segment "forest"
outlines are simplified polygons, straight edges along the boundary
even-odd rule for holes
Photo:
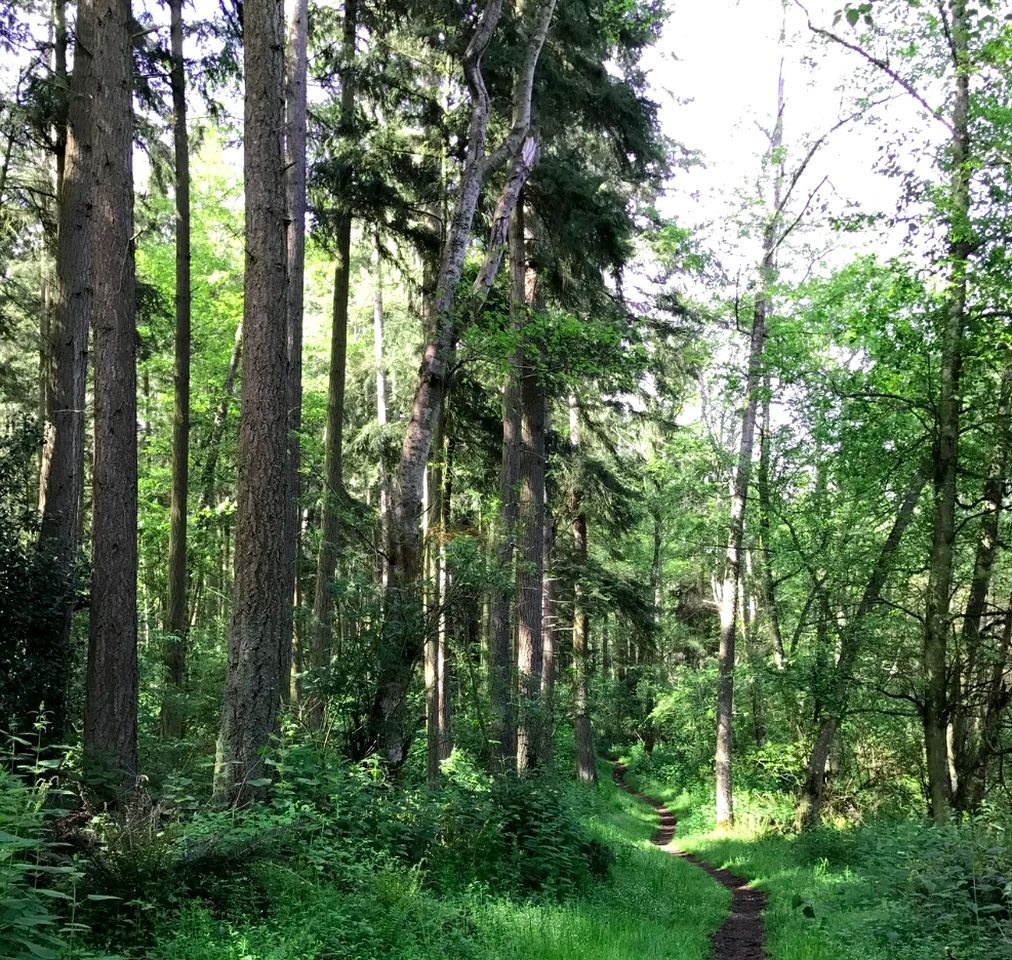
[[[998,960],[1012,948],[1012,371],[1012,5],[1006,0],[174,0],[0,0],[0,960]]]

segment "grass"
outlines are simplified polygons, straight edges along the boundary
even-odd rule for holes
[[[601,784],[593,801],[590,825],[596,835],[610,846],[617,856],[610,879],[584,898],[558,904],[519,904],[499,902],[485,916],[484,937],[487,951],[480,956],[498,960],[529,958],[536,960],[678,960],[704,960],[709,954],[709,940],[727,912],[730,895],[699,870],[649,844],[649,839],[656,827],[656,814],[643,803],[617,790],[611,783],[610,768],[600,768]]]
[[[880,953],[865,942],[859,954],[852,953],[843,933],[856,917],[848,917],[844,924],[836,909],[840,890],[859,880],[847,867],[831,868],[824,858],[807,858],[803,846],[789,836],[769,833],[748,818],[730,830],[716,832],[709,813],[709,799],[683,791],[678,785],[658,783],[631,771],[627,777],[631,785],[665,802],[678,818],[677,845],[717,867],[729,869],[752,881],[755,886],[769,894],[764,919],[766,949],[770,960],[840,960],[848,956],[859,956],[864,960],[883,960],[891,954]]]
[[[940,831],[923,822],[909,818],[827,826],[800,834],[771,829],[760,817],[751,817],[747,803],[740,804],[740,824],[728,831],[715,831],[712,819],[712,798],[701,791],[695,796],[672,784],[652,782],[647,774],[630,771],[626,780],[637,789],[664,801],[680,820],[675,843],[716,866],[727,868],[750,880],[769,895],[764,921],[769,960],[919,960],[1012,958],[1007,887],[1005,901],[992,888],[1006,877],[993,863],[1005,864],[1005,852],[995,848],[994,833],[966,826]],[[989,906],[984,895],[990,891],[993,906]]]
[[[615,858],[609,877],[580,896],[560,901],[525,901],[494,896],[478,886],[441,898],[425,886],[420,870],[379,870],[364,883],[343,889],[271,864],[261,865],[250,886],[257,894],[224,910],[198,902],[188,904],[159,931],[149,960],[384,960],[616,960],[705,960],[709,953],[709,939],[727,912],[729,895],[702,872],[648,843],[656,824],[655,814],[645,805],[614,788],[608,767],[601,767],[601,783],[596,789],[572,790],[572,802],[584,809],[584,819],[594,836],[608,845]]]

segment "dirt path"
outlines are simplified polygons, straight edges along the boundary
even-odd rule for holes
[[[726,870],[716,868],[689,853],[669,847],[675,837],[676,817],[661,802],[634,790],[625,783],[625,765],[615,762],[613,766],[613,778],[619,788],[652,806],[658,814],[660,826],[652,838],[652,843],[704,870],[715,880],[732,893],[731,913],[715,934],[712,941],[711,960],[764,960],[762,913],[767,898],[763,892],[748,887],[748,881]]]

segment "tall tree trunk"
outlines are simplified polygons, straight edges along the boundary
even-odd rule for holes
[[[514,642],[512,611],[513,591],[506,584],[515,580],[513,572],[516,541],[517,497],[517,484],[519,473],[519,385],[515,376],[508,372],[503,392],[503,442],[500,481],[499,538],[496,554],[496,560],[501,583],[494,589],[491,604],[490,631],[489,682],[493,728],[497,756],[502,770],[509,770],[515,765],[516,747],[515,739]]]
[[[925,749],[931,816],[938,825],[948,820],[949,780],[946,734],[948,718],[947,689],[947,651],[954,548],[960,411],[960,372],[966,308],[968,263],[972,250],[970,207],[969,58],[966,0],[952,0],[950,7],[950,32],[955,71],[955,86],[951,128],[950,161],[952,167],[948,224],[950,273],[945,318],[942,332],[938,403],[936,417],[932,543],[928,571],[923,652]]]
[[[729,532],[721,590],[717,712],[716,768],[716,813],[718,826],[726,827],[733,824],[732,749],[733,739],[733,693],[736,636],[737,630],[736,617],[747,494],[751,472],[753,444],[761,366],[765,341],[768,304],[765,286],[772,263],[767,261],[764,265],[763,288],[757,296],[754,310],[746,386],[746,396],[736,470],[733,485]]]
[[[284,20],[282,0],[245,0],[244,13],[245,119],[244,175],[246,202],[246,261],[244,291],[245,351],[239,443],[239,482],[235,548],[235,582],[215,787],[219,801],[236,805],[248,802],[256,793],[255,783],[266,773],[262,754],[277,726],[278,713],[287,679],[279,673],[290,639],[283,607],[292,601],[284,592],[288,560],[283,547],[288,485],[277,481],[287,476],[288,361],[286,324],[287,238],[283,142],[285,91],[284,62]]]
[[[544,720],[541,698],[543,663],[543,611],[545,496],[545,428],[546,406],[540,342],[528,332],[528,311],[533,303],[533,291],[528,288],[523,200],[522,195],[514,210],[509,232],[511,312],[523,333],[518,370],[520,407],[519,495],[517,516],[519,555],[517,586],[518,725],[517,730],[517,770],[522,775],[540,765],[539,747]]]
[[[495,32],[502,10],[502,0],[487,0],[462,60],[471,103],[471,115],[463,165],[443,252],[433,309],[435,337],[427,346],[403,443],[392,515],[390,546],[390,582],[387,594],[387,610],[398,610],[382,643],[377,691],[370,711],[369,738],[391,769],[402,766],[412,734],[405,717],[406,694],[422,651],[422,622],[418,584],[421,568],[420,526],[422,491],[435,420],[445,392],[449,358],[456,339],[455,299],[480,191],[489,174],[511,157],[515,159],[493,219],[493,236],[502,231],[536,156],[536,143],[528,139],[534,74],[555,6],[555,0],[543,0],[528,22],[525,58],[514,85],[512,129],[494,153],[484,154],[491,105],[481,72],[481,59]],[[477,300],[483,301],[498,269],[502,240],[489,243],[489,254],[475,282]]]
[[[999,541],[999,527],[1007,468],[1009,433],[1008,415],[1012,396],[1012,364],[1004,370],[997,409],[989,468],[984,486],[982,512],[973,575],[963,620],[962,641],[966,659],[965,675],[968,685],[975,685],[981,660],[982,627]],[[977,791],[974,772],[980,765],[979,751],[984,744],[973,739],[971,706],[957,690],[953,705],[954,779],[953,806],[960,811],[968,810]]]
[[[93,53],[94,85],[88,107],[95,117],[92,268],[94,332],[94,430],[92,574],[90,631],[83,747],[88,761],[111,767],[125,783],[137,775],[138,666],[137,661],[137,445],[132,163],[133,22],[129,0],[84,0],[78,6],[78,61]]]
[[[755,609],[752,585],[753,572],[750,552],[746,549],[746,562],[742,577],[739,583],[739,601],[745,657],[749,670],[749,689],[752,711],[753,734],[758,747],[763,747],[766,742],[766,730],[765,707],[761,679],[761,662],[756,650],[754,630],[755,618]]]
[[[826,765],[832,744],[847,707],[854,669],[864,638],[864,620],[879,600],[903,536],[912,520],[923,489],[931,472],[931,464],[925,461],[918,468],[900,505],[889,533],[881,548],[857,609],[839,637],[839,652],[830,686],[829,701],[822,713],[821,725],[810,755],[797,814],[798,824],[806,828],[816,826],[821,815]]]
[[[770,545],[770,515],[771,509],[770,486],[770,404],[771,396],[769,375],[763,376],[762,424],[760,435],[760,451],[758,476],[759,528],[759,538],[761,553],[761,579],[762,597],[770,632],[776,669],[781,672],[785,666],[785,655],[774,581]]]
[[[339,507],[343,496],[343,439],[349,294],[350,290],[352,218],[347,193],[350,186],[351,170],[342,172],[338,186],[340,210],[335,227],[336,256],[325,443],[324,487],[321,502],[321,539],[318,557],[313,612],[314,629],[311,663],[317,669],[324,667],[332,654],[333,627],[335,614],[332,590],[337,564],[340,523]],[[354,110],[357,73],[355,63],[358,8],[356,0],[345,0],[342,47],[340,135],[350,138],[354,127]],[[317,701],[310,716],[316,725],[322,724],[324,703]]]
[[[389,472],[385,454],[385,433],[388,420],[387,401],[387,379],[384,355],[384,316],[382,262],[379,234],[377,230],[374,237],[373,261],[374,287],[373,322],[373,351],[376,397],[376,419],[381,439],[379,462],[379,477],[380,565],[382,586],[386,587],[388,580],[388,566],[386,556],[388,537],[391,494]]]
[[[546,505],[544,513],[543,550],[542,623],[543,664],[541,694],[543,716],[540,755],[544,765],[551,765],[553,758],[555,719],[554,715],[556,674],[558,669],[555,636],[554,592],[553,559],[555,531],[554,522],[548,507],[546,490]]]
[[[583,509],[583,494],[578,482],[572,493],[571,511],[573,516],[574,559],[576,567],[573,620],[573,689],[577,776],[580,781],[596,783],[597,779],[589,698],[589,638],[590,631],[589,616],[586,609],[586,591],[585,580],[588,549],[586,516]],[[575,400],[571,395],[569,402],[570,442],[579,451],[581,441],[579,415]],[[609,669],[606,634],[602,634],[602,667],[606,676]]]
[[[165,626],[165,649],[166,685],[161,708],[161,726],[164,737],[179,738],[183,733],[185,718],[181,705],[181,696],[185,683],[188,626],[187,599],[187,503],[189,470],[191,285],[190,280],[190,206],[189,142],[187,127],[185,70],[183,43],[182,0],[170,0],[171,36],[171,79],[175,157],[176,250],[175,307],[176,312],[173,434],[168,571],[168,593]]]
[[[437,706],[438,756],[441,761],[448,759],[453,749],[452,726],[452,706],[450,680],[452,653],[450,645],[451,623],[455,623],[461,646],[465,649],[469,626],[466,620],[468,613],[461,609],[464,601],[458,596],[451,596],[453,573],[449,566],[446,547],[449,537],[452,500],[452,460],[454,448],[452,419],[448,408],[444,411],[443,440],[443,456],[440,471],[438,576],[442,605],[437,630]],[[455,618],[450,615],[455,609],[459,615]]]
[[[720,625],[717,695],[717,729],[715,758],[716,780],[716,818],[718,827],[730,826],[734,820],[732,770],[734,681],[737,596],[741,570],[741,554],[748,489],[751,475],[754,438],[761,381],[767,322],[770,306],[769,288],[776,271],[776,253],[784,235],[781,218],[791,190],[783,191],[785,175],[781,153],[785,100],[782,68],[778,83],[778,105],[776,121],[770,134],[768,156],[775,167],[772,205],[763,234],[763,254],[759,269],[759,286],[755,298],[738,456],[732,488],[729,530],[721,588]],[[791,186],[796,182],[812,154],[799,167]]]
[[[76,37],[83,55],[75,57],[73,76],[67,81],[66,64],[67,35],[65,2],[56,0],[56,73],[66,87],[58,118],[57,187],[58,208],[56,301],[49,333],[46,377],[47,415],[39,476],[40,548],[53,555],[60,578],[61,616],[51,636],[39,639],[36,660],[54,666],[45,673],[53,679],[41,690],[54,737],[59,740],[65,725],[71,647],[70,643],[76,587],[76,566],[80,544],[82,499],[84,480],[84,427],[88,353],[88,336],[93,291],[92,268],[92,239],[95,210],[91,195],[96,178],[96,119],[92,105],[98,79],[93,56],[96,29],[94,4],[84,0],[79,7]]]
[[[291,673],[292,651],[295,640],[294,615],[300,550],[301,453],[300,438],[302,419],[302,364],[306,194],[307,72],[308,0],[287,0],[288,29],[286,63],[285,183],[288,213],[286,252],[288,276],[286,305],[288,378],[288,447],[286,523],[284,546],[286,553],[283,612],[286,617],[285,632],[289,639],[282,650],[281,674],[284,679]],[[298,694],[298,684],[290,681],[285,687],[286,693],[293,688]]]

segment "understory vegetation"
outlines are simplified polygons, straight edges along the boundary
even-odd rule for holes
[[[947,957],[975,960],[1012,956],[1012,822],[1006,803],[985,809],[977,816],[939,829],[901,807],[887,794],[859,815],[853,810],[827,817],[819,827],[798,833],[794,826],[795,797],[758,758],[753,774],[742,777],[740,816],[733,829],[715,829],[712,789],[691,772],[683,752],[660,745],[648,756],[639,744],[622,759],[629,766],[627,781],[641,791],[663,800],[678,818],[676,846],[749,879],[769,894],[765,923],[769,956],[786,960],[822,960],[901,957],[916,960]]]
[[[106,0],[0,0],[0,960],[729,960],[727,941],[758,956],[762,896],[653,844],[655,808],[617,789],[609,766],[679,814],[678,845],[766,890],[765,949],[770,960],[1012,960],[1012,419],[1012,18],[1007,0]]]

